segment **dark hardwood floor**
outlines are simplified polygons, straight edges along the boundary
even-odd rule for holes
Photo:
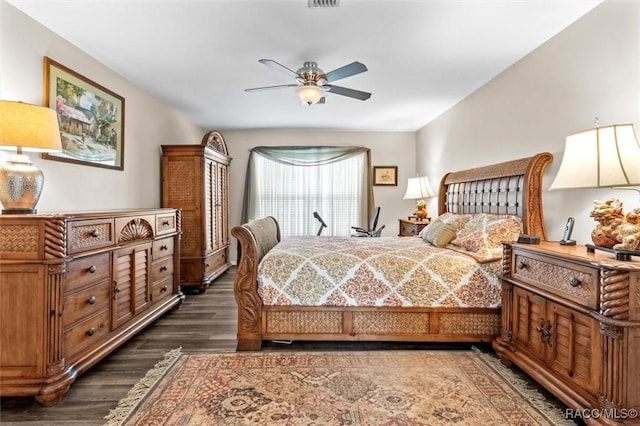
[[[78,425],[87,426],[104,424],[104,417],[151,368],[170,350],[181,347],[184,353],[209,352],[234,352],[236,344],[236,307],[233,295],[233,279],[236,268],[231,268],[202,294],[188,294],[180,308],[169,312],[78,378],[58,405],[47,408],[43,407],[31,397],[4,397],[0,399],[0,421],[2,425],[20,424],[47,425]]]
[[[78,425],[87,426],[104,424],[104,418],[139,380],[170,350],[181,347],[183,353],[214,352],[235,352],[237,327],[236,306],[233,294],[233,278],[236,271],[233,267],[215,281],[213,285],[202,294],[189,293],[180,308],[169,312],[78,378],[58,405],[44,408],[31,397],[0,397],[0,425],[24,424],[49,426],[66,425]],[[406,349],[469,349],[470,344],[424,343],[344,342],[295,342],[291,344],[265,342],[262,351],[300,350],[351,350]],[[490,350],[490,345],[479,345],[484,349]]]

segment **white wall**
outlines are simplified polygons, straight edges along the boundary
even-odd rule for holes
[[[159,207],[161,203],[160,176],[160,144],[183,143],[199,143],[205,131],[186,118],[157,99],[151,96],[9,4],[0,0],[0,99],[42,104],[43,98],[43,57],[47,56],[124,97],[125,101],[125,123],[124,140],[125,144],[124,171],[114,170],[42,159],[38,153],[29,155],[36,166],[43,170],[45,181],[43,192],[37,207],[38,212],[122,209]]]
[[[371,162],[373,166],[387,165],[398,166],[398,186],[374,186],[374,197],[376,205],[381,206],[379,225],[386,224],[382,235],[398,235],[398,219],[406,216],[414,210],[415,201],[402,199],[406,186],[407,179],[415,175],[415,133],[411,132],[368,133],[364,132],[344,132],[278,131],[270,130],[254,131],[225,130],[221,132],[227,145],[232,160],[230,172],[230,227],[240,224],[246,168],[250,149],[256,146],[298,145],[307,146],[316,145],[363,146],[371,149]],[[232,250],[232,256],[235,260],[235,250]]]
[[[594,200],[615,196],[624,201],[626,212],[640,205],[636,192],[610,189],[568,190],[547,191],[562,160],[565,137],[575,132],[594,127],[594,117],[599,117],[601,125],[633,122],[640,138],[640,2],[623,0],[608,0],[511,67],[418,132],[416,146],[417,169],[426,170],[432,181],[448,170],[455,170],[523,157],[547,150],[554,155],[554,161],[546,170],[543,185],[543,201],[548,240],[560,240],[567,216],[575,217],[574,239],[581,243],[590,243],[590,233],[596,224],[589,216]]]
[[[427,172],[435,189],[443,173],[548,151],[554,153],[555,161],[545,172],[544,191],[545,214],[549,239],[558,239],[567,216],[577,217],[575,237],[585,243],[594,224],[588,216],[593,200],[618,195],[629,208],[639,205],[635,193],[607,190],[580,190],[546,191],[560,163],[566,135],[592,126],[594,117],[598,116],[602,125],[625,121],[640,124],[640,1],[608,0],[505,72],[416,133],[371,133],[221,130],[233,159],[231,170],[230,225],[239,224],[245,171],[249,148],[259,145],[313,145],[318,144],[359,145],[371,148],[373,165],[398,165],[399,187],[374,187],[376,203],[382,207],[381,223],[386,224],[385,235],[397,234],[397,220],[413,211],[414,201],[402,200],[407,178]],[[42,104],[43,76],[43,57],[47,56],[123,96],[126,102],[125,171],[118,171],[46,160],[31,154],[32,161],[45,172],[45,187],[38,207],[39,211],[72,211],[160,206],[160,144],[198,143],[206,130],[201,128],[5,2],[0,0],[0,99]],[[436,199],[428,203],[432,217],[436,210]]]

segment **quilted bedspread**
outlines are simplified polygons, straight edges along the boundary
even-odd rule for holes
[[[501,286],[497,275],[501,268],[500,261],[480,264],[469,255],[445,248],[435,248],[417,237],[352,238],[346,237],[299,236],[284,239],[265,255],[259,266],[258,279],[259,291],[265,305],[340,306],[475,307],[495,308],[500,306]]]

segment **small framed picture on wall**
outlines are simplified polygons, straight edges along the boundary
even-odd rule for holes
[[[373,166],[373,185],[378,186],[397,186],[398,182],[397,176],[398,170],[397,166]]]

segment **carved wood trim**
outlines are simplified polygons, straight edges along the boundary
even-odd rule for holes
[[[66,222],[64,218],[52,218],[44,221],[45,230],[44,241],[45,259],[60,258],[66,257],[67,253]]]
[[[228,155],[228,152],[226,144],[221,134],[217,131],[212,130],[206,133],[205,134],[202,140],[201,145],[208,148],[212,149],[225,155]]]
[[[262,301],[257,289],[257,280],[258,256],[256,242],[252,233],[247,229],[241,226],[236,226],[231,230],[232,235],[237,239],[239,244],[238,261],[236,273],[234,281],[234,293],[238,307],[238,342],[248,340],[261,342],[262,338],[261,322],[262,310]]]
[[[134,218],[125,225],[122,229],[119,236],[118,241],[119,243],[128,242],[140,239],[144,239],[153,238],[153,228],[149,222],[143,219],[139,218]]]
[[[501,262],[502,270],[502,275],[506,277],[510,275],[511,262],[512,254],[512,246],[510,245],[503,244],[503,248],[502,263]]]
[[[600,281],[600,312],[603,316],[617,320],[627,320],[629,317],[629,272],[620,270],[602,270]]]

